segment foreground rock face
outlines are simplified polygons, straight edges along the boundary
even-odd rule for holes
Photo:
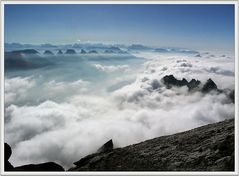
[[[58,164],[53,162],[49,162],[37,164],[31,164],[15,167],[9,162],[9,159],[12,153],[11,147],[6,143],[4,143],[4,165],[5,171],[25,171],[23,172],[30,171],[48,171],[46,172],[53,171],[64,171],[64,168]]]
[[[111,151],[92,154],[80,160],[84,162],[77,163],[77,166],[68,170],[71,171],[234,171],[234,119],[218,122],[220,123],[211,124],[188,131],[173,135],[160,137],[122,148],[115,149]]]
[[[64,171],[63,167],[58,164],[57,164],[53,162],[45,162],[47,163],[33,164],[25,165],[17,167],[14,168],[14,171]]]
[[[14,168],[10,162],[8,161],[12,153],[11,147],[6,143],[4,143],[4,149],[5,153],[4,157],[5,167],[4,165],[5,171],[10,171],[14,169]]]

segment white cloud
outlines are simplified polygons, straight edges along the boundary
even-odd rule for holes
[[[90,83],[88,81],[84,81],[80,79],[80,80],[75,81],[71,82],[58,82],[54,80],[48,81],[45,86],[46,90],[47,88],[49,92],[54,92],[54,95],[56,92],[61,93],[67,91],[75,91],[86,92],[87,90],[86,85],[87,87]]]
[[[10,160],[14,166],[29,163],[36,163],[50,161],[55,161],[63,165],[67,168],[75,161],[88,154],[95,152],[103,143],[112,138],[116,147],[120,147],[163,135],[170,134],[194,128],[206,124],[221,121],[221,120],[234,117],[234,106],[225,94],[218,95],[214,93],[204,94],[197,92],[189,93],[186,87],[167,89],[161,81],[162,77],[169,74],[173,74],[178,79],[186,78],[188,81],[193,78],[200,80],[203,84],[210,76],[220,88],[229,88],[234,86],[234,76],[229,74],[223,74],[223,71],[228,70],[234,73],[234,61],[215,58],[209,61],[205,58],[193,58],[186,56],[154,56],[145,61],[143,72],[137,73],[135,81],[110,92],[102,92],[95,87],[101,94],[91,93],[86,86],[94,84],[81,80],[70,82],[58,82],[54,80],[48,81],[43,85],[42,93],[46,97],[60,96],[66,91],[73,92],[62,101],[57,102],[52,100],[44,101],[36,105],[11,105],[5,107],[5,135],[6,141],[13,147],[13,153]],[[107,65],[95,64],[101,70],[110,73],[117,70],[128,70],[128,65]],[[25,91],[36,87],[32,78],[24,78],[25,83],[21,82],[17,87]],[[10,98],[14,85],[9,84],[7,89]],[[121,82],[120,76],[113,80],[104,87],[111,85],[118,78]],[[216,68],[216,71],[210,70],[211,67]],[[29,81],[33,83],[28,85]]]
[[[4,92],[5,90],[5,105],[8,105],[15,102],[25,98],[23,97],[25,97],[28,90],[35,86],[35,81],[31,78],[33,77],[16,77],[12,78],[9,78],[11,79],[5,78]]]
[[[94,64],[95,67],[99,70],[107,72],[123,71],[127,71],[129,68],[129,66],[127,65],[108,65]]]

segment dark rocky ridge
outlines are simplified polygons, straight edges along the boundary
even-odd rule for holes
[[[189,83],[184,77],[182,80],[180,80],[176,79],[173,75],[167,75],[162,78],[163,82],[166,86],[167,88],[171,88],[173,86],[181,87],[183,86],[187,86],[189,90],[191,90],[197,88],[198,88],[201,83],[199,80],[192,79]]]
[[[92,154],[85,157],[80,160],[82,162],[77,162],[77,166],[68,170],[71,171],[234,171],[234,118],[213,124],[211,124],[197,128],[185,132],[174,134],[175,135],[164,136],[149,140],[122,148],[116,148],[111,151]]]
[[[58,164],[53,162],[49,162],[37,164],[32,164],[24,165],[16,167],[13,166],[9,161],[9,159],[12,153],[11,147],[6,143],[4,143],[4,170],[7,171],[24,171],[22,172],[29,171],[48,171],[46,172],[53,171],[64,171],[64,168]]]
[[[87,156],[74,163],[76,166],[69,169],[69,171],[234,171],[234,119],[231,119],[220,122],[199,127],[188,131],[179,133],[172,135],[159,137],[122,148],[113,149],[113,141],[111,140],[107,142],[95,153]],[[15,167],[8,161],[12,152],[11,148],[6,142],[4,147],[5,155],[4,154],[5,161],[5,171],[64,171],[63,167],[53,162],[49,162],[37,164],[32,164]]]
[[[4,63],[5,69],[27,69],[31,69],[43,67],[49,65],[53,64],[47,60],[39,55],[39,52],[33,49],[26,49],[24,50],[19,50],[15,51],[7,52],[4,53],[4,58],[5,62]],[[30,57],[31,59],[28,58]]]
[[[199,91],[205,94],[210,93],[211,91],[218,94],[222,93],[226,95],[230,100],[233,104],[235,100],[234,95],[235,97],[234,90],[226,89],[218,89],[218,88],[215,82],[210,78],[206,81],[206,83],[202,85],[201,82],[201,81],[193,79],[190,81],[189,82],[184,78],[181,80],[176,79],[174,76],[175,75],[167,75],[162,78],[162,81],[164,85],[165,85],[167,89],[171,89],[173,87],[178,87],[187,86],[189,92],[192,91]],[[159,85],[158,81],[156,79],[156,81],[152,83],[152,86],[153,90],[158,89]]]

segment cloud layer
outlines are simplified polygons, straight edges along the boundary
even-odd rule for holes
[[[193,78],[198,79],[204,82],[210,77],[215,81],[219,88],[233,88],[234,84],[234,60],[225,60],[229,58],[217,58],[208,60],[206,57],[200,58],[185,56],[177,56],[153,55],[147,54],[147,59],[142,67],[144,71],[138,72],[134,81],[125,85],[120,86],[112,91],[108,92],[108,87],[112,85],[111,80],[102,83],[102,87],[96,88],[99,93],[89,93],[89,89],[94,83],[80,79],[77,81],[58,81],[54,80],[45,82],[41,86],[32,77],[19,77],[6,79],[5,86],[5,105],[5,141],[9,143],[13,148],[13,153],[10,160],[15,166],[28,163],[36,163],[50,161],[54,161],[64,165],[67,169],[75,161],[86,155],[96,151],[100,146],[108,140],[112,138],[116,148],[139,142],[147,139],[191,129],[206,124],[215,122],[234,117],[234,105],[225,94],[217,94],[213,92],[207,94],[203,94],[199,92],[193,92],[189,93],[186,87],[167,89],[161,81],[162,77],[168,74],[173,74],[180,79],[184,77],[189,80]],[[13,102],[18,99],[25,102],[31,95],[26,93],[40,86],[43,95],[46,93],[46,97],[64,96],[64,101],[59,101],[51,99],[42,101],[38,103],[21,105]],[[118,65],[106,66],[98,64],[97,68],[110,74],[112,71],[119,70],[132,69],[130,65]],[[115,83],[127,80],[127,76],[120,79],[118,74],[113,81]],[[14,98],[9,98],[12,93],[15,93]],[[73,92],[72,94],[64,92]],[[19,84],[12,84],[15,82]]]

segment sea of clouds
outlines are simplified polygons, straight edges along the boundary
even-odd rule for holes
[[[68,168],[76,161],[83,157],[96,151],[99,147],[112,138],[115,147],[122,147],[152,138],[184,131],[203,125],[220,121],[225,119],[234,118],[235,107],[225,94],[193,92],[189,93],[186,87],[167,89],[161,81],[163,76],[172,74],[179,79],[185,78],[189,81],[193,78],[197,79],[204,83],[210,78],[215,82],[220,89],[234,89],[234,58],[230,56],[213,55],[206,53],[198,57],[190,55],[170,55],[150,53],[138,53],[137,56],[145,57],[145,61],[136,68],[132,68],[132,65],[126,63],[122,65],[107,65],[95,63],[91,66],[105,74],[104,78],[93,82],[83,78],[74,81],[64,80],[58,81],[52,78],[40,83],[36,76],[21,76],[5,78],[5,141],[11,145],[13,153],[9,161],[15,166],[31,163],[54,161]],[[109,74],[115,76],[110,78]]]

